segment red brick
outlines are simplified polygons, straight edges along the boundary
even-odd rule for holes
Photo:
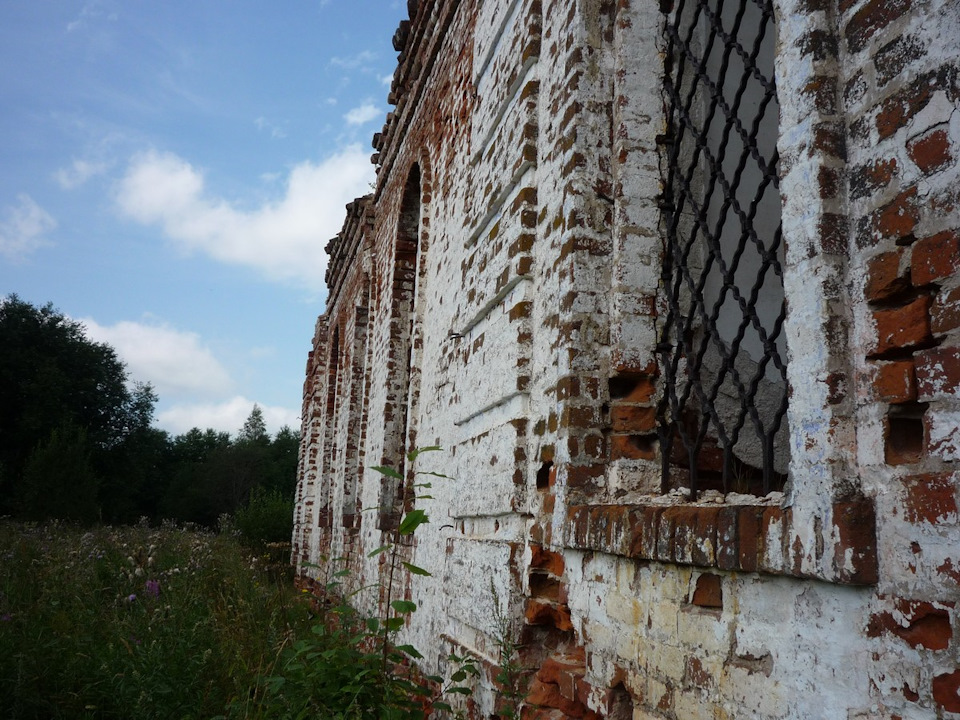
[[[630,549],[630,536],[626,533],[628,513],[628,508],[621,505],[604,505],[590,508],[590,526],[591,546],[599,548],[612,553],[624,555],[628,554]]]
[[[610,459],[654,460],[657,456],[655,445],[655,436],[647,435],[610,435]]]
[[[919,209],[917,205],[917,192],[916,187],[910,187],[903,191],[889,203],[881,208],[877,213],[875,219],[875,228],[881,237],[899,241],[913,236],[913,231],[919,220]]]
[[[843,32],[850,52],[859,52],[878,31],[884,28],[910,10],[911,4],[910,0],[869,0],[850,18]]]
[[[871,355],[881,355],[892,350],[911,348],[928,342],[932,339],[930,325],[929,309],[931,304],[930,297],[922,296],[904,306],[893,308],[886,308],[874,311],[873,316],[877,330],[877,341],[872,351]]]
[[[885,629],[904,640],[913,648],[922,647],[931,650],[943,650],[948,648],[952,637],[951,618],[947,608],[937,607],[926,601],[918,601],[898,600],[897,605],[899,620],[894,618],[893,613],[883,613],[880,619]],[[901,623],[906,620],[906,627]]]
[[[904,506],[905,518],[912,523],[923,523],[938,524],[946,522],[956,523],[958,515],[957,492],[957,478],[951,473],[930,473],[905,477],[903,481],[905,491]]]
[[[947,712],[960,713],[960,670],[956,670],[951,673],[943,674],[934,678],[932,684],[933,698],[937,705]]]
[[[738,520],[739,512],[737,507],[722,507],[719,513],[717,523],[717,542],[716,559],[717,567],[728,570],[739,569],[738,544]]]
[[[841,256],[845,257],[849,255],[847,244],[849,233],[849,221],[845,216],[834,214],[826,214],[819,219],[818,232],[822,249],[824,254]]]
[[[656,545],[655,559],[665,562],[673,562],[675,549],[674,538],[675,519],[677,512],[681,508],[673,507],[669,507],[662,512],[659,517]]]
[[[600,483],[600,479],[605,475],[605,468],[601,465],[591,465],[579,466],[571,465],[567,467],[567,486],[572,489],[585,490],[597,489]]]
[[[544,601],[528,599],[525,611],[525,619],[528,624],[551,626],[561,631],[572,630],[572,626],[569,609],[564,606],[560,606]]]
[[[656,427],[656,408],[634,405],[624,405],[616,404],[611,407],[610,415],[611,419],[611,427],[613,431],[640,433],[653,431]]]
[[[882,253],[870,259],[867,264],[867,280],[865,290],[866,299],[871,302],[886,301],[911,288],[909,272],[905,269],[901,270],[902,247],[892,251]]]
[[[813,125],[812,130],[812,144],[814,148],[841,160],[846,160],[846,138],[845,129],[841,124],[834,122],[824,122]]]
[[[694,534],[694,541],[691,553],[691,560],[694,565],[703,566],[714,566],[716,562],[716,541],[718,520],[720,507],[703,507],[697,509],[696,518],[696,526]]]
[[[912,267],[912,283],[916,286],[920,286],[955,275],[960,269],[960,234],[954,231],[945,231],[920,240],[914,245],[911,263]]]
[[[694,606],[709,608],[717,608],[722,609],[723,605],[722,596],[722,580],[720,576],[712,573],[703,573],[697,579],[696,584],[691,602]]]
[[[632,518],[632,539],[630,553],[631,557],[645,559],[654,559],[656,555],[657,538],[659,534],[659,520],[664,508],[651,506],[641,507]]]
[[[538,569],[547,571],[556,577],[562,577],[565,569],[565,564],[563,555],[546,549],[542,546],[537,544],[530,545],[532,555],[530,563],[531,569]]]
[[[669,518],[673,528],[673,550],[669,558],[676,562],[686,564],[692,564],[692,557],[695,538],[698,508],[694,507],[679,506],[670,508],[664,512],[664,516]],[[658,555],[660,554],[658,541]]]
[[[900,76],[908,65],[925,54],[924,43],[915,37],[909,36],[900,36],[878,50],[873,57],[878,85],[883,86],[893,79]]]
[[[912,83],[889,98],[882,103],[876,117],[875,123],[881,140],[889,137],[903,127],[928,104],[933,94],[935,86],[940,85],[936,73],[927,73],[917,79]]]
[[[931,308],[931,329],[934,334],[944,334],[960,327],[960,288],[955,288],[951,290],[942,290],[935,298]]]
[[[585,674],[585,660],[576,656],[561,656],[552,656],[545,661],[536,674],[536,678],[542,683],[551,684],[556,684],[560,690],[562,696],[570,700],[575,699],[575,681]]]
[[[955,565],[952,558],[946,558],[944,562],[937,567],[937,572],[940,573],[943,579],[951,581],[954,586],[960,587],[960,564]]]
[[[897,173],[898,167],[896,159],[892,158],[875,161],[852,169],[850,176],[850,191],[853,199],[859,199],[868,195],[878,189],[886,187]]]
[[[800,92],[805,95],[809,96],[813,99],[816,110],[822,114],[831,115],[836,112],[836,97],[837,91],[836,78],[830,75],[813,77]]]
[[[876,374],[873,381],[872,388],[873,398],[878,401],[896,404],[914,401],[917,397],[915,369],[912,360],[905,360],[878,364]]]
[[[907,145],[908,153],[913,161],[924,174],[929,175],[944,169],[952,164],[954,159],[949,137],[945,128],[936,128],[908,141]]]
[[[561,427],[566,428],[590,429],[598,427],[599,423],[597,409],[591,405],[583,405],[573,406],[567,405],[562,411],[560,423]]]
[[[955,398],[960,388],[960,348],[952,347],[939,347],[920,351],[915,358],[918,399],[922,401],[937,399],[951,399]]]
[[[843,581],[854,584],[875,584],[878,580],[878,565],[876,544],[876,516],[873,502],[864,498],[854,500],[834,503],[832,509],[832,519],[837,532],[838,540],[835,546],[834,563],[838,578]]]
[[[562,711],[564,717],[579,718],[584,717],[584,708],[578,703],[564,698],[558,685],[553,683],[544,683],[535,677],[531,682],[528,692],[525,698],[525,703],[534,706],[552,708]]]
[[[738,518],[738,565],[745,572],[756,572],[759,566],[759,559],[763,551],[762,534],[762,520],[764,508],[757,506],[745,506],[739,509]]]

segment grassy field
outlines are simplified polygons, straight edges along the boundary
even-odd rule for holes
[[[182,718],[245,717],[257,694],[258,679],[273,673],[281,650],[309,631],[311,622],[308,604],[296,595],[288,574],[262,557],[255,558],[232,537],[168,527],[143,527],[80,529],[53,523],[33,525],[0,520],[0,716],[6,720],[64,718]]]

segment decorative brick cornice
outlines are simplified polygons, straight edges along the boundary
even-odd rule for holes
[[[568,507],[562,542],[570,549],[589,550],[636,559],[727,570],[820,579],[841,584],[860,585],[875,584],[878,579],[874,505],[869,499],[833,503],[832,532],[825,530],[822,546],[829,560],[818,564],[825,572],[812,572],[801,564],[804,551],[799,537],[794,531],[792,510],[773,505],[581,505]]]

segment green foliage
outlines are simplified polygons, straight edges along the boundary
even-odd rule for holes
[[[150,425],[156,399],[151,388],[145,385],[128,386],[126,369],[109,346],[89,340],[81,324],[66,317],[50,305],[38,308],[12,295],[0,300],[0,483],[0,514],[13,511],[11,500],[27,494],[36,499],[31,512],[56,517],[54,508],[45,509],[41,500],[53,494],[38,488],[23,488],[24,473],[33,453],[40,447],[51,445],[55,430],[61,434],[55,441],[64,443],[64,428],[70,426],[83,431],[83,435],[72,434],[71,445],[77,453],[86,454],[93,471],[86,479],[102,476],[117,456],[130,449],[124,441]],[[75,446],[82,438],[86,448]]]
[[[380,614],[364,615],[357,612],[342,595],[342,584],[352,573],[339,563],[350,564],[347,558],[329,560],[326,568],[332,581],[326,587],[332,598],[340,598],[309,637],[298,641],[285,651],[274,675],[262,679],[255,703],[245,702],[235,708],[233,717],[278,718],[282,719],[317,717],[356,720],[422,720],[430,709],[456,714],[453,705],[444,698],[473,693],[468,682],[480,673],[473,658],[452,655],[447,659],[453,668],[450,678],[418,675],[409,662],[424,657],[413,645],[398,642],[398,635],[417,606],[414,601],[394,598],[394,573],[401,566],[414,574],[429,576],[431,572],[400,559],[409,551],[417,528],[430,521],[425,511],[416,507],[415,491],[426,484],[414,483],[405,491],[408,509],[394,530],[391,542],[369,553],[368,558],[386,554],[389,569],[385,585],[375,587],[382,599]],[[377,472],[402,481],[403,475],[390,467],[376,467]],[[423,452],[440,448],[424,448],[408,454],[411,463]]]
[[[270,440],[262,410],[257,404],[254,404],[250,414],[244,424],[239,433],[238,438],[238,443],[261,444],[268,444]]]
[[[68,318],[50,305],[38,308],[12,295],[0,299],[0,513],[35,519],[56,518],[80,522],[132,523],[145,516],[157,523],[165,517],[215,528],[219,516],[247,507],[253,490],[293,497],[300,437],[286,426],[273,439],[268,435],[262,409],[255,405],[234,441],[228,433],[195,429],[176,438],[150,426],[157,398],[149,385],[130,383],[126,370],[111,347],[88,340],[83,325]]]
[[[24,468],[22,482],[18,488],[17,505],[19,512],[25,517],[37,520],[53,517],[80,523],[92,523],[98,516],[97,495],[99,482],[91,465],[91,449],[85,431],[67,423],[53,429],[48,440],[37,447],[29,457]]]
[[[503,614],[500,608],[500,599],[492,578],[490,588],[494,608],[493,627],[493,639],[498,652],[499,660],[495,681],[499,688],[498,717],[508,720],[513,720],[519,716],[520,706],[526,696],[523,686],[524,670],[517,657],[518,647],[510,618]]]
[[[149,719],[212,718],[251,694],[261,674],[269,673],[280,648],[309,633],[309,607],[288,588],[271,582],[269,574],[231,538],[167,527],[99,528],[89,532],[58,524],[37,525],[0,521],[0,717],[11,720],[94,718]]]
[[[233,519],[233,524],[244,543],[252,547],[262,548],[271,543],[289,543],[293,533],[293,517],[294,505],[292,500],[276,490],[265,490],[258,487],[253,490],[247,503],[236,512]]]

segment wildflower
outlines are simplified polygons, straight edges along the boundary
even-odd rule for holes
[[[12,615],[8,613],[3,613],[5,614],[0,615],[0,622],[6,622],[12,620]]]
[[[137,598],[136,594],[130,594],[126,599],[127,602],[134,602]]]
[[[159,581],[155,580],[147,580],[145,584],[145,591],[149,594],[155,598],[159,597],[160,591],[160,585]]]

